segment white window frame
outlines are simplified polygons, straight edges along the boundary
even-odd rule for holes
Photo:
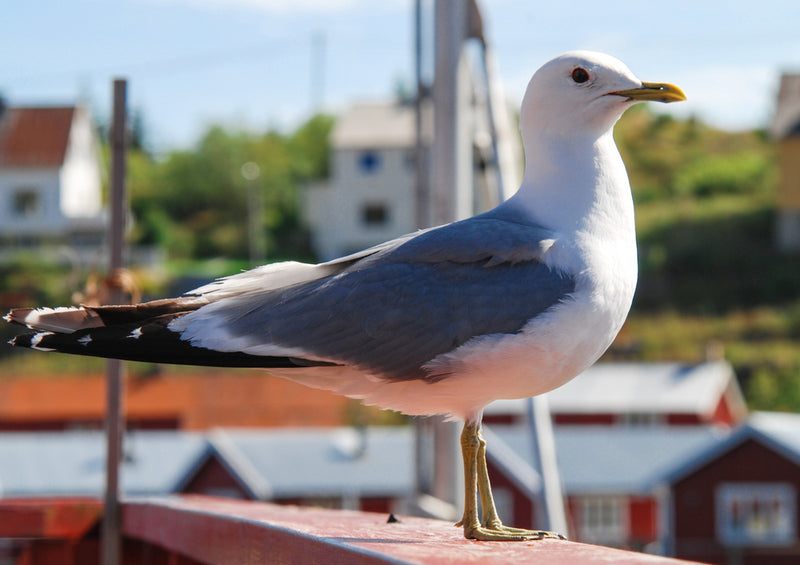
[[[795,487],[791,483],[745,482],[727,482],[719,484],[715,490],[715,511],[717,539],[726,546],[788,546],[795,544],[797,527],[797,495]]]
[[[621,496],[586,496],[579,498],[580,541],[607,544],[622,544],[628,539],[628,499]]]

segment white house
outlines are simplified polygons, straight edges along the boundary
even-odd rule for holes
[[[338,118],[331,135],[330,150],[330,179],[326,182],[307,186],[303,192],[302,213],[311,233],[313,247],[320,259],[327,260],[363,249],[420,228],[416,217],[415,140],[415,113],[413,104],[384,101],[353,104]],[[491,208],[508,194],[501,195],[507,183],[516,189],[521,165],[521,149],[517,134],[510,135],[510,116],[494,116],[497,123],[502,122],[508,142],[511,165],[504,173],[508,178],[503,181],[504,188],[500,189],[486,101],[475,100],[462,119],[472,148],[471,185],[460,187],[467,205],[461,216],[465,217]],[[427,152],[432,140],[431,126],[432,108],[425,104],[423,112],[423,143]],[[431,184],[429,167],[423,167],[424,183]],[[429,157],[423,155],[424,166]]]
[[[326,182],[307,187],[304,193],[303,213],[311,234],[314,248],[320,258],[326,260],[350,253],[412,231],[416,228],[414,190],[415,183],[414,126],[414,107],[409,105],[385,103],[364,103],[351,106],[337,121],[331,136],[330,159],[330,179]]]
[[[65,244],[79,252],[100,247],[105,226],[102,199],[99,151],[94,125],[87,109],[79,106],[47,107],[4,107],[0,102],[0,249],[6,258],[20,249]]]

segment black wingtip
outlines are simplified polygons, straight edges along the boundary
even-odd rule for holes
[[[37,333],[33,333],[18,335],[7,342],[11,346],[38,350],[41,351],[56,351],[56,349],[48,347],[44,344],[41,343],[50,336],[55,335],[51,332],[39,332]]]
[[[77,355],[156,363],[224,367],[277,368],[293,368],[309,366],[328,366],[336,364],[283,357],[267,357],[238,352],[217,351],[194,346],[167,328],[169,320],[177,315],[159,317],[144,324],[131,324],[82,330],[71,333],[61,333],[46,331],[19,335],[8,342],[13,346],[43,351],[54,351]]]

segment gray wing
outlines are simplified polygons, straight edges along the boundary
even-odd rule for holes
[[[552,243],[553,234],[543,228],[485,214],[399,240],[393,245],[386,244],[353,262],[348,262],[342,271],[320,279],[273,290],[222,299],[181,318],[173,328],[195,345],[220,350],[270,351],[285,350],[292,356],[302,355],[355,365],[387,379],[426,378],[421,366],[438,355],[451,351],[474,337],[489,334],[512,334],[519,331],[529,320],[558,303],[574,290],[574,279],[567,274],[550,268],[539,259]]]

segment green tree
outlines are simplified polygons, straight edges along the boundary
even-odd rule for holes
[[[248,132],[231,132],[219,126],[210,127],[193,150],[172,152],[162,161],[149,160],[144,156],[131,160],[131,202],[137,221],[134,236],[136,242],[164,245],[172,257],[203,258],[222,256],[229,258],[245,258],[248,254],[248,237],[247,224],[249,183],[255,183],[263,204],[261,223],[266,233],[268,257],[307,256],[309,251],[298,217],[298,190],[302,182],[326,176],[328,164],[328,139],[333,122],[332,117],[319,115],[313,117],[289,137],[271,131],[259,136]],[[251,162],[258,164],[258,178],[249,180],[242,175],[242,165]]]

